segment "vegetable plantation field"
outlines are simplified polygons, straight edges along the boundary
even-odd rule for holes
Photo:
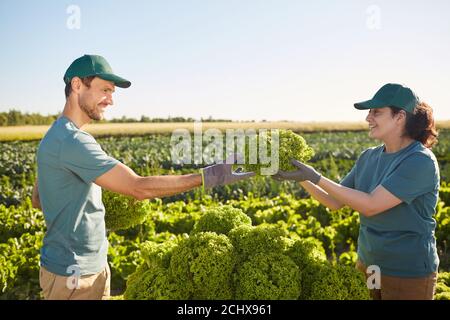
[[[133,299],[367,299],[367,294],[359,289],[361,280],[354,272],[359,224],[359,214],[348,207],[333,212],[309,197],[298,184],[291,182],[278,182],[268,177],[258,176],[252,179],[204,192],[200,188],[169,198],[139,201],[104,191],[103,196],[110,247],[108,257],[112,275],[111,287],[113,295]],[[31,207],[31,192],[36,176],[35,155],[39,140],[1,142],[0,159],[0,299],[41,299],[39,284],[39,251],[45,231],[45,225],[42,212]],[[202,165],[173,165],[170,151],[170,134],[153,133],[145,136],[125,137],[106,137],[96,139],[107,153],[129,166],[140,175],[196,173]],[[300,133],[316,153],[309,163],[325,176],[335,181],[342,179],[351,168],[361,151],[378,143],[367,136],[367,132],[342,131],[329,133],[319,132]],[[436,299],[450,299],[450,129],[440,130],[439,143],[433,150],[439,162],[441,173],[440,201],[436,210],[436,236],[440,259],[440,271]],[[182,290],[170,277],[170,273],[185,281]],[[257,288],[253,285],[256,276],[263,285]],[[192,261],[191,268],[184,266],[185,261]]]

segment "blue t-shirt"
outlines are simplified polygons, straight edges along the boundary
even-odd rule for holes
[[[342,181],[341,185],[367,193],[371,193],[377,186],[381,185],[387,190],[403,202],[399,205],[371,217],[360,216],[360,228],[358,242],[358,258],[366,265],[379,265],[382,274],[400,277],[422,277],[437,271],[439,263],[434,233],[436,222],[433,217],[438,199],[440,179],[438,163],[433,153],[416,140],[408,146],[394,153],[386,153],[383,145],[365,150],[360,156],[352,169]]]
[[[75,273],[82,275],[94,274],[100,272],[106,266],[108,246],[104,219],[105,211],[102,201],[101,188],[92,181],[114,167],[119,162],[108,156],[92,136],[81,130],[65,116],[61,116],[53,124],[40,143],[37,154],[38,176],[38,186],[41,204],[47,228],[42,247],[40,261],[42,266],[51,272],[60,275],[69,276]]]

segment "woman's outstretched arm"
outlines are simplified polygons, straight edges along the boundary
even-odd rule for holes
[[[292,163],[298,170],[286,172],[280,171],[272,177],[278,180],[292,180],[300,182],[306,189],[312,196],[331,209],[338,209],[343,205],[347,205],[353,209],[368,217],[378,214],[402,203],[400,199],[395,196],[381,185],[377,186],[371,193],[367,193],[343,186],[321,175],[313,167],[292,159]]]
[[[367,193],[346,187],[334,182],[327,178],[322,176],[317,185],[333,197],[338,201],[351,207],[351,208],[368,217],[376,215],[402,203],[402,201],[387,190],[381,185],[377,186],[371,193]]]
[[[304,181],[300,182],[300,184],[313,198],[317,200],[322,204],[332,210],[338,210],[342,208],[345,204],[337,200],[320,187],[316,185],[309,181]]]

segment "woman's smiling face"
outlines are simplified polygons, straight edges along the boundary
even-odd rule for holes
[[[390,108],[388,107],[381,108],[370,109],[368,114],[366,120],[369,124],[369,137],[380,140],[384,141],[393,134],[399,134],[399,119],[400,115],[404,115],[402,110],[400,113],[393,116]]]

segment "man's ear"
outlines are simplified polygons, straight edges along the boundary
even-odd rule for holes
[[[73,92],[78,93],[81,88],[82,82],[80,78],[78,77],[73,77],[71,81],[72,90]]]

